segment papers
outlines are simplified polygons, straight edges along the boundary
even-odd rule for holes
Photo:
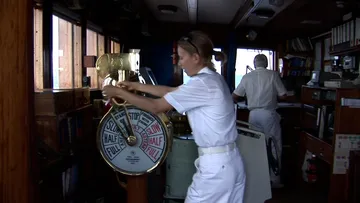
[[[360,150],[360,135],[352,134],[337,134],[335,139],[336,139],[335,143],[334,156],[333,170],[333,174],[346,174],[346,170],[348,169],[349,165],[349,161],[350,151],[353,150]]]
[[[341,106],[346,106],[354,108],[360,108],[360,99],[346,98],[341,98]]]

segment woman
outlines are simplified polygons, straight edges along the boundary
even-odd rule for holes
[[[199,158],[194,162],[197,170],[193,177],[193,181],[188,190],[185,203],[197,203],[201,202],[212,203],[242,203],[245,184],[245,174],[241,157],[235,143],[237,137],[236,120],[232,99],[228,86],[221,75],[217,73],[211,61],[213,53],[213,43],[205,33],[193,31],[188,36],[181,38],[178,42],[178,46],[179,64],[191,78],[188,83],[175,88],[163,86],[144,85],[139,83],[121,82],[120,85],[132,90],[136,90],[152,94],[162,98],[158,99],[152,99],[133,94],[122,88],[111,86],[105,86],[104,93],[109,97],[119,97],[140,108],[153,113],[164,112],[174,108],[180,113],[185,113],[186,111],[195,141],[198,146]]]

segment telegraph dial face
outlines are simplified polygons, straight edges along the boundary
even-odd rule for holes
[[[126,110],[122,107],[113,106],[101,121],[98,128],[97,137],[98,147],[102,156],[109,165],[115,170],[126,175],[141,175],[152,171],[165,160],[171,144],[172,143],[171,136],[172,126],[165,115],[156,115],[142,110],[132,105],[126,105]],[[129,116],[129,118],[132,128],[132,132],[128,122],[126,112]],[[133,138],[131,143],[129,141],[129,136]]]

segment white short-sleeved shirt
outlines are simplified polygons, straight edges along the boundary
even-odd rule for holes
[[[276,110],[278,102],[277,101],[277,96],[281,96],[286,95],[287,91],[282,82],[278,73],[277,72],[260,67],[258,67],[253,71],[243,76],[241,81],[233,93],[239,96],[243,96],[246,94],[247,99],[248,103],[248,109],[250,110],[260,108],[270,110]]]
[[[174,91],[167,93],[164,97],[170,105],[171,105],[180,113],[186,112],[196,144],[200,147],[210,147],[227,145],[234,142],[237,138],[236,123],[236,118],[231,93],[225,81],[221,75],[207,68],[203,68],[197,75],[191,77],[187,84],[182,85]]]

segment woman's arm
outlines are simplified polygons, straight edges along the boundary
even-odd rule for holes
[[[148,93],[155,96],[162,97],[168,93],[169,92],[173,91],[178,87],[172,87],[157,85],[153,85],[137,83],[141,85],[139,85],[139,89],[137,89],[138,91]]]
[[[245,100],[245,97],[237,95],[238,94],[232,93],[232,96],[234,103],[237,103]]]
[[[134,82],[133,82],[124,81],[119,83],[121,87],[121,85],[129,87],[130,90],[136,90],[141,92],[148,93],[155,96],[159,97],[163,97],[165,95],[169,92],[173,91],[178,87],[172,87],[157,85],[151,85]]]
[[[143,110],[151,112],[155,114],[167,111],[172,109],[173,107],[163,98],[155,99],[149,98],[128,92],[128,91],[122,88],[111,86],[106,86],[104,89],[105,94],[110,98],[117,97],[122,99],[128,102],[129,103],[134,105]]]

